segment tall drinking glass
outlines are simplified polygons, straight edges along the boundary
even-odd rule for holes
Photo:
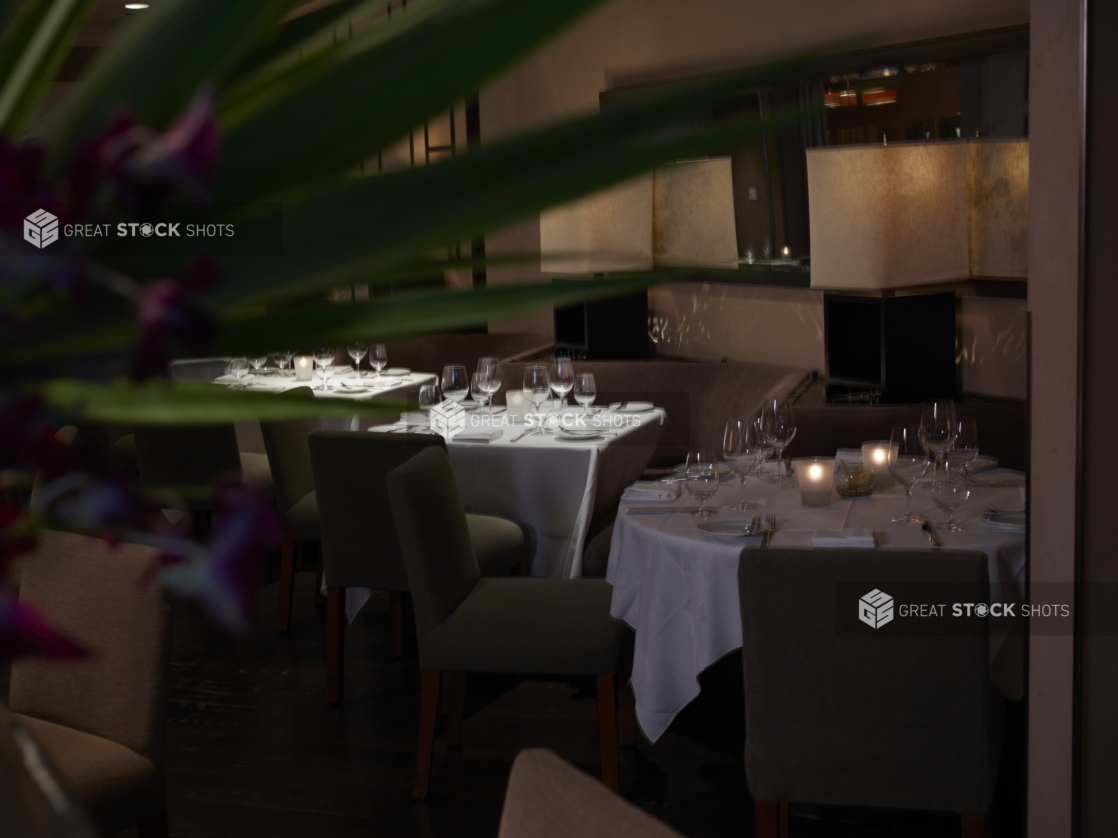
[[[700,502],[699,509],[691,513],[691,517],[705,518],[715,514],[705,508],[705,502],[716,493],[719,485],[718,463],[715,453],[712,449],[696,449],[688,453],[685,473],[687,490],[692,497]]]
[[[462,402],[469,393],[469,378],[463,365],[448,365],[443,367],[441,386],[443,397],[456,403]]]
[[[906,513],[902,516],[895,516],[892,523],[915,524],[923,524],[926,518],[911,513],[911,501],[912,491],[916,483],[925,473],[929,465],[929,455],[924,443],[922,426],[914,425],[894,426],[891,434],[888,467],[894,478],[906,487]]]
[[[489,398],[488,414],[493,415],[492,399],[499,390],[502,383],[502,375],[500,363],[498,357],[481,357],[478,362],[477,372],[481,379],[481,388]]]
[[[532,435],[544,435],[543,423],[540,419],[540,411],[550,392],[549,376],[547,367],[540,365],[531,365],[526,368],[523,381],[523,388],[527,393],[534,407],[538,423],[537,427]]]
[[[368,354],[368,344],[361,341],[354,341],[347,346],[347,351],[349,355],[354,361],[354,366],[357,374],[356,377],[361,379],[362,375],[360,367],[361,360]]]
[[[936,400],[925,403],[920,423],[921,431],[930,456],[938,462],[954,443],[958,432],[955,408],[953,400]]]
[[[745,487],[747,476],[755,471],[760,465],[765,454],[764,440],[755,421],[747,419],[732,419],[727,422],[724,433],[723,450],[723,458],[730,466],[735,475],[739,477],[741,488],[741,497],[739,502],[728,508],[735,510],[745,510],[759,508],[758,504],[748,502],[745,497]]]
[[[567,404],[566,398],[574,386],[575,374],[572,360],[568,357],[557,357],[551,365],[549,375],[550,387],[560,399],[560,409],[565,408]]]
[[[573,390],[573,396],[575,401],[584,408],[584,413],[589,413],[589,408],[593,403],[596,398],[596,385],[593,373],[578,373],[575,378]]]
[[[932,482],[932,496],[937,506],[948,512],[947,521],[939,528],[951,532],[958,532],[966,529],[966,525],[954,521],[953,513],[966,502],[970,494],[969,482],[966,464],[960,461],[953,461],[950,457],[935,464]]]
[[[775,399],[766,401],[762,408],[761,419],[761,428],[764,438],[773,448],[777,462],[776,474],[768,479],[770,483],[781,483],[780,465],[783,451],[792,441],[796,433],[796,419],[791,400],[785,399]]]

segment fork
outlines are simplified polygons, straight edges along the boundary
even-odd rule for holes
[[[762,546],[768,547],[776,528],[775,515],[768,515],[766,518],[766,522],[768,526]]]

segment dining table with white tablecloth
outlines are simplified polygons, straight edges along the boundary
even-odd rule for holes
[[[625,510],[643,507],[697,507],[685,491],[679,500],[641,503],[622,501],[612,538],[606,579],[613,585],[611,613],[636,631],[632,682],[638,722],[647,738],[655,743],[682,709],[700,694],[699,675],[721,658],[741,648],[743,642],[737,569],[743,549],[762,549],[763,536],[738,538],[710,535],[698,529],[699,521],[686,512],[670,514],[627,514]],[[746,497],[760,506],[757,510],[730,511],[741,491],[736,476],[722,483],[708,505],[719,510],[710,521],[775,516],[776,528],[771,540],[772,547],[809,547],[816,530],[870,530],[877,547],[933,549],[927,533],[917,526],[890,523],[905,507],[905,491],[899,485],[865,498],[844,500],[833,494],[830,506],[804,507],[794,481],[785,479],[784,486],[754,478],[747,480]],[[996,468],[973,478],[971,497],[953,516],[968,528],[958,533],[937,530],[946,547],[985,552],[988,560],[991,603],[1023,602],[1025,570],[1025,531],[989,523],[980,517],[990,503],[1003,508],[1022,505],[1024,474]],[[991,681],[1010,698],[1022,697],[1023,663],[1020,626],[1011,619],[990,619]],[[940,524],[947,514],[935,505],[926,479],[913,490],[912,511]]]

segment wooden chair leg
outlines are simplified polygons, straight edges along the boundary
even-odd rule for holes
[[[293,593],[295,566],[295,542],[285,537],[281,546],[281,563],[279,583],[278,600],[277,630],[282,633],[289,630]]]
[[[392,656],[397,657],[403,657],[404,651],[403,593],[399,591],[389,591],[389,599],[391,630]]]
[[[961,816],[961,832],[962,838],[985,838],[985,824],[984,817],[979,815],[967,815],[965,814]]]
[[[425,799],[427,796],[434,741],[435,726],[438,712],[440,670],[428,670],[423,673],[420,720],[416,758],[416,767],[412,798]]]
[[[327,596],[327,699],[329,704],[338,704],[341,698],[344,675],[345,588],[340,586],[329,586]]]
[[[778,802],[756,801],[755,806],[756,830],[757,838],[788,838],[788,810],[786,802]]]
[[[459,747],[462,720],[464,708],[468,672],[464,671],[447,672],[444,679],[445,688],[444,692],[449,695],[449,701],[447,725],[447,747]]]
[[[598,712],[602,781],[605,786],[616,793],[619,792],[617,738],[614,679],[612,675],[598,675],[597,680]]]
[[[158,815],[153,817],[137,825],[137,831],[139,838],[169,838],[169,826],[166,811]]]
[[[633,745],[634,741],[635,719],[635,700],[631,684],[627,684],[620,690],[619,699],[619,732],[620,744],[627,747]]]

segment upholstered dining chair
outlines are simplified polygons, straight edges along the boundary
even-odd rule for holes
[[[159,585],[147,579],[158,556],[157,549],[131,544],[108,545],[94,538],[67,533],[42,531],[38,549],[22,566],[19,597],[36,605],[55,626],[93,651],[88,660],[57,662],[23,657],[12,662],[9,705],[14,717],[39,744],[68,787],[83,804],[105,836],[137,825],[141,838],[167,835],[165,784],[163,770],[163,737],[165,725],[169,630],[169,610]]]
[[[996,784],[1004,722],[1004,699],[990,683],[988,633],[985,620],[951,617],[951,603],[990,603],[987,559],[983,553],[958,550],[744,549],[739,567],[746,716],[746,777],[755,803],[759,838],[787,836],[787,803],[946,811],[960,814],[963,836],[981,836]],[[946,605],[944,617],[903,617],[899,606],[921,602]],[[861,622],[862,608],[877,628]],[[874,593],[868,605],[860,600]]]
[[[427,797],[440,685],[447,687],[449,716],[447,740],[452,747],[458,744],[467,672],[497,672],[530,675],[597,675],[599,730],[602,780],[613,792],[618,790],[616,677],[631,665],[632,637],[629,628],[609,615],[612,587],[602,579],[482,578],[471,541],[470,532],[446,450],[432,445],[390,472],[386,478],[414,606],[420,664],[423,674],[420,723],[413,797]],[[622,709],[622,744],[632,742],[631,714]]]
[[[497,838],[633,838],[680,838],[679,833],[611,791],[549,750],[538,748],[522,750],[515,759],[510,775]]]
[[[287,631],[290,623],[294,581],[296,550],[301,562],[305,563],[310,546],[321,542],[317,499],[308,440],[310,433],[322,427],[318,417],[271,422],[261,422],[260,426],[272,478],[278,511],[283,515],[287,530],[282,543],[279,587],[277,629],[282,632]],[[287,395],[315,398],[311,387],[299,387],[287,391]],[[317,564],[321,568],[321,558],[316,555]]]
[[[180,495],[195,516],[196,530],[203,535],[211,513],[216,509],[217,500],[212,491],[216,479],[224,478],[253,485],[269,496],[273,495],[273,482],[266,454],[239,452],[235,428],[229,424],[189,426],[136,426],[134,434],[141,485],[147,491],[154,493],[170,491]]]
[[[404,654],[403,594],[410,591],[384,475],[426,447],[446,448],[442,436],[431,435],[318,430],[311,433],[309,443],[320,519],[325,583],[327,587],[327,635],[328,703],[340,702],[344,671],[344,604],[346,587],[360,587],[389,592],[394,655]],[[512,569],[522,569],[530,554],[530,536],[520,524],[497,516],[467,514],[468,533],[484,575],[505,575]]]

